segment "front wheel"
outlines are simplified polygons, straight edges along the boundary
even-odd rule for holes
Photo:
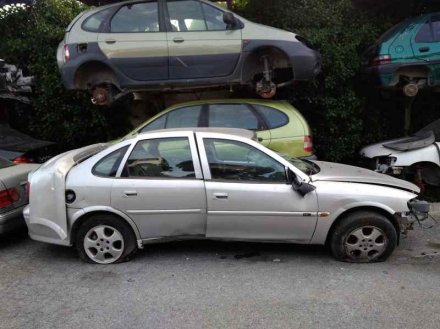
[[[119,263],[128,260],[133,255],[136,250],[136,242],[134,234],[130,227],[120,219],[111,215],[95,215],[84,222],[79,228],[76,240],[76,244],[80,257],[84,260],[88,262],[100,264],[106,264]]]
[[[365,263],[378,262],[386,260],[391,254],[397,244],[397,234],[396,230],[390,221],[385,216],[374,212],[364,211],[351,214],[344,218],[335,228],[330,238],[330,247],[333,255],[337,260],[350,262]]]

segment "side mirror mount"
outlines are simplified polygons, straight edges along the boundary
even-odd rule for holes
[[[238,24],[237,20],[234,15],[230,12],[224,12],[223,17],[223,22],[227,25],[228,29],[234,29]]]
[[[286,167],[286,175],[288,183],[292,185],[293,190],[294,190],[301,194],[303,197],[316,189],[316,187],[300,180],[296,174],[290,169]]]

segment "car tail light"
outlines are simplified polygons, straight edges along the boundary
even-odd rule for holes
[[[25,195],[28,199],[30,196],[30,182],[26,182],[25,189]]]
[[[387,64],[391,64],[392,60],[391,55],[387,54],[385,55],[379,55],[379,56],[374,58],[372,62],[372,65],[375,66]]]
[[[313,137],[311,136],[304,136],[304,151],[308,153],[312,153],[313,151]]]
[[[18,164],[28,163],[32,163],[34,161],[28,157],[24,156],[20,156],[16,158],[12,161],[15,163]]]
[[[70,54],[69,47],[66,43],[66,45],[64,45],[64,61],[67,62],[70,60]]]
[[[0,191],[0,209],[5,208],[11,205],[20,199],[20,194],[15,188],[11,188],[9,189]]]

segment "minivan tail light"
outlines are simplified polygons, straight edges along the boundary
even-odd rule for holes
[[[375,66],[389,64],[391,64],[392,60],[391,55],[387,54],[385,55],[380,55],[374,58],[372,62],[372,65]]]
[[[308,153],[312,153],[313,151],[313,137],[311,136],[304,136],[304,151]]]
[[[64,61],[67,62],[70,60],[70,54],[69,47],[66,43],[64,46]]]
[[[19,164],[27,163],[31,163],[33,162],[32,159],[29,158],[25,156],[20,156],[16,158],[13,161],[14,163]]]
[[[0,191],[0,209],[5,208],[11,205],[20,199],[20,194],[15,188],[11,188],[9,189]]]

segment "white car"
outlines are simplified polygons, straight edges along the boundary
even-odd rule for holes
[[[382,175],[369,170],[340,164],[284,158],[253,140],[255,133],[240,129],[188,128],[155,131],[141,134],[113,145],[99,144],[68,152],[50,160],[30,175],[30,205],[23,211],[31,239],[77,248],[81,257],[87,261],[102,264],[121,262],[129,258],[138,249],[149,243],[185,239],[208,239],[295,243],[328,245],[336,259],[354,262],[373,262],[386,260],[398,243],[400,237],[417,219],[422,220],[427,217],[428,203],[416,200],[419,189],[411,183]]]
[[[395,139],[374,144],[363,148],[360,152],[361,156],[369,162],[367,165],[369,168],[378,172],[404,178],[412,181],[424,191],[425,184],[437,186],[440,186],[440,120],[436,120],[416,133],[412,136]]]

